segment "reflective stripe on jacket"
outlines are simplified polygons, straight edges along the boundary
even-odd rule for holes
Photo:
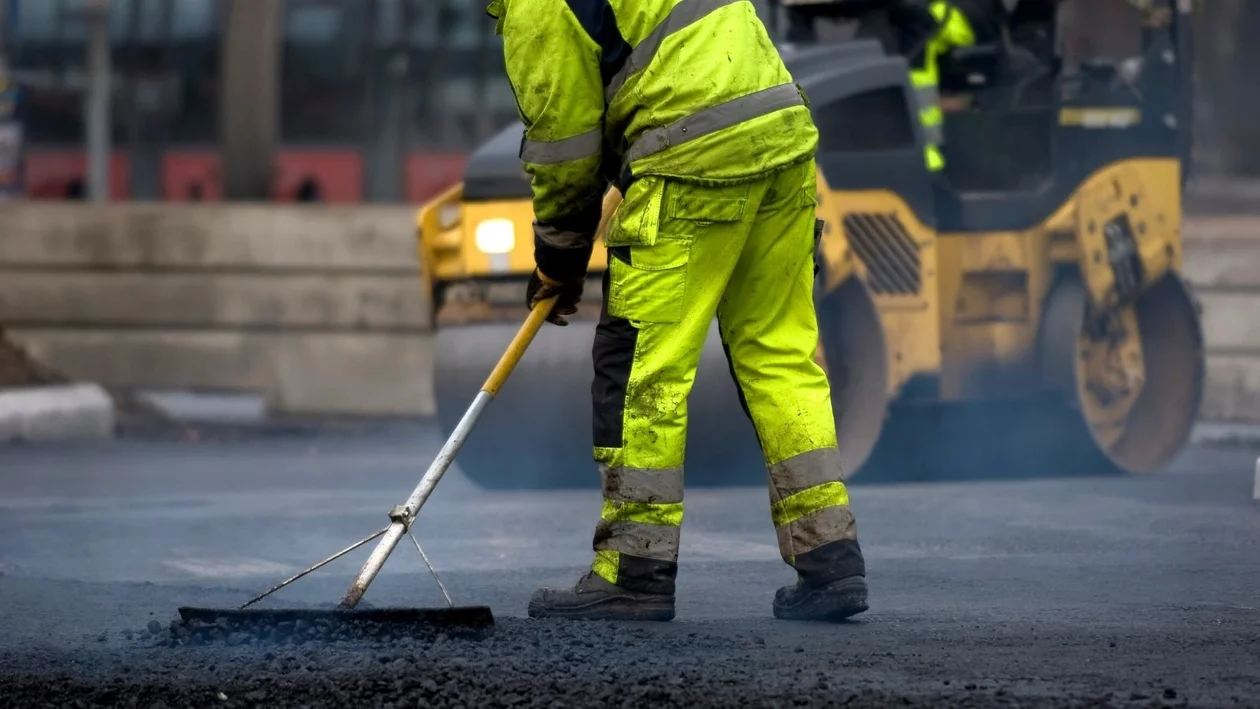
[[[488,9],[504,38],[506,69],[526,131],[520,154],[525,169],[532,177],[537,220],[573,235],[593,231],[600,200],[608,181],[631,172],[636,176],[653,175],[711,184],[749,180],[813,156],[818,136],[805,101],[749,0],[495,0]]]

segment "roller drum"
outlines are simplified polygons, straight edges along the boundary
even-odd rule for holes
[[[842,468],[846,480],[864,469],[869,456],[881,437],[889,399],[887,391],[888,371],[888,350],[884,331],[875,302],[868,288],[860,279],[851,278],[830,292],[820,293],[817,309],[824,367],[828,376]]]
[[[1146,474],[1161,470],[1186,446],[1202,405],[1206,371],[1204,339],[1197,306],[1188,284],[1176,272],[1169,272],[1143,292],[1131,306],[1124,307],[1123,336],[1135,340],[1135,352],[1125,368],[1103,358],[1104,366],[1123,371],[1129,380],[1121,382],[1135,391],[1126,398],[1108,387],[1117,376],[1100,376],[1098,362],[1108,346],[1124,354],[1123,345],[1105,344],[1093,333],[1097,329],[1088,310],[1084,285],[1076,277],[1062,280],[1052,294],[1044,321],[1043,352],[1044,379],[1070,404],[1090,437],[1090,444],[1118,470],[1132,474]],[[1121,403],[1105,408],[1108,396]]]
[[[593,458],[591,385],[594,374],[592,348],[595,326],[594,320],[571,320],[569,327],[544,326],[456,458],[455,465],[481,486],[493,489],[599,488],[600,478]],[[685,474],[687,486],[765,485],[765,470],[753,426],[744,413],[714,323],[707,338],[688,405],[688,438]],[[518,324],[477,324],[441,327],[436,336],[435,385],[438,418],[445,436],[453,429],[516,332]]]

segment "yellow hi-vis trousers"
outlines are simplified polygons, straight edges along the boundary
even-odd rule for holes
[[[602,477],[603,509],[594,537],[593,572],[626,589],[656,593],[674,593],[683,508],[683,473],[688,397],[707,332],[715,314],[745,408],[757,431],[769,475],[770,507],[782,557],[804,578],[821,582],[866,573],[840,465],[828,379],[814,359],[819,335],[813,298],[816,196],[815,164],[810,160],[747,184],[704,186],[648,176],[631,183],[606,235],[610,266],[605,274],[603,313],[594,339],[594,446]]]

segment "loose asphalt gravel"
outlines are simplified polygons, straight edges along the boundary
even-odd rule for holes
[[[1167,473],[1142,478],[1071,476],[1058,479],[882,485],[854,481],[851,492],[869,568],[871,610],[845,625],[777,622],[769,610],[775,588],[793,579],[777,555],[764,489],[688,490],[677,620],[667,624],[534,621],[524,615],[533,588],[572,582],[587,564],[599,497],[595,490],[499,494],[480,490],[454,472],[441,482],[416,530],[458,605],[490,605],[498,626],[483,639],[432,634],[347,636],[298,626],[265,641],[237,632],[196,639],[174,622],[179,605],[230,607],[385,524],[385,512],[408,493],[441,441],[427,426],[405,426],[357,435],[262,438],[196,445],[147,441],[0,449],[0,705],[10,706],[908,706],[1260,706],[1260,504],[1250,500],[1255,452],[1240,448],[1191,450]],[[364,600],[367,607],[444,604],[413,548],[401,544]],[[329,607],[337,600],[367,552],[362,550],[300,581],[259,606]]]

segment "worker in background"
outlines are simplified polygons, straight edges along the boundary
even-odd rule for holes
[[[953,49],[972,46],[976,40],[972,24],[957,2],[949,0],[932,0],[926,4],[926,17],[905,22],[907,55],[910,66],[910,79],[915,92],[919,117],[926,143],[926,157],[929,170],[936,172],[944,170],[945,160],[940,148],[944,145],[944,114],[941,107],[939,88],[939,58]]]
[[[946,163],[940,149],[944,144],[943,113],[939,91],[940,58],[954,49],[973,46],[979,41],[993,41],[998,37],[998,25],[1014,8],[1019,0],[888,0],[868,3],[856,15],[857,24],[856,37],[879,40],[886,52],[905,57],[910,65],[909,77],[916,96],[916,107],[926,142],[926,164],[932,172],[942,171]],[[787,42],[812,43],[817,41],[816,19],[830,17],[853,18],[845,2],[788,6]]]
[[[902,30],[901,51],[911,64],[910,77],[917,96],[920,119],[927,142],[927,161],[929,169],[935,172],[942,170],[946,164],[940,148],[945,144],[942,103],[939,91],[940,59],[953,50],[983,44],[1002,44],[1010,55],[1017,45],[1025,50],[1046,43],[1042,37],[1022,36],[1018,29],[1022,25],[1037,26],[1032,20],[1053,18],[1058,0],[896,0],[898,17],[893,23]],[[1019,71],[1034,70],[1014,62],[1011,67]]]
[[[604,275],[601,317],[594,340],[593,444],[602,482],[603,506],[595,529],[591,569],[570,588],[538,590],[528,603],[531,617],[672,620],[683,503],[687,400],[709,326],[716,315],[742,400],[758,434],[769,474],[770,510],[782,558],[797,571],[798,583],[781,588],[772,602],[776,618],[841,619],[867,610],[865,566],[841,469],[828,379],[814,359],[819,337],[813,299],[816,245],[816,149],[819,137],[806,102],[749,1],[643,0],[628,4],[597,0],[494,0],[487,9],[504,41],[506,69],[526,129],[519,156],[532,177],[536,267],[525,297],[530,306],[558,294],[551,321],[563,325],[580,300],[606,189],[611,180],[624,196],[605,236],[609,266]],[[547,415],[547,401],[539,401],[537,415]]]

